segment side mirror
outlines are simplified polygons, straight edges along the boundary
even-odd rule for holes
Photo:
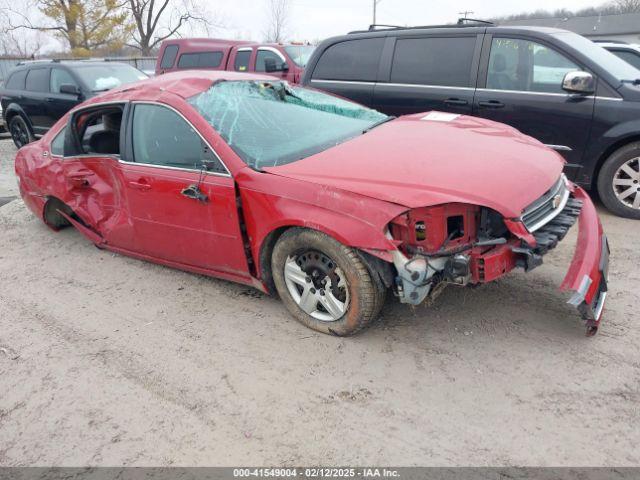
[[[289,66],[286,62],[282,64],[281,69],[283,72],[287,72],[289,70]]]
[[[61,84],[59,88],[59,93],[74,95],[78,96],[80,94],[80,90],[77,85],[69,84]]]
[[[574,71],[566,73],[562,83],[562,89],[571,93],[590,94],[595,92],[595,79],[590,73],[582,71]]]

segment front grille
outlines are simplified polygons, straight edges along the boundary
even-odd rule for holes
[[[566,182],[566,178],[563,173],[553,186],[538,199],[526,208],[520,218],[529,232],[534,232],[554,219],[564,208],[569,198],[569,190]]]

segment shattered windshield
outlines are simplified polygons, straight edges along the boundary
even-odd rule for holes
[[[291,87],[286,82],[244,81],[223,81],[215,84],[208,90],[189,99],[191,104],[215,129],[238,155],[251,167],[258,170],[293,162],[322,151],[363,133],[369,128],[385,121],[388,117],[374,110],[319,92],[298,87]]]

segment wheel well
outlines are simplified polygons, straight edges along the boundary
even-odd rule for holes
[[[605,152],[601,156],[598,161],[594,170],[594,173],[591,180],[591,191],[597,191],[597,182],[600,171],[603,165],[606,161],[614,152],[627,145],[636,142],[640,141],[640,135],[635,135],[637,136],[627,137],[616,142],[607,148]]]
[[[49,197],[43,209],[43,220],[47,225],[55,230],[59,230],[70,225],[67,219],[62,216],[58,211],[59,210],[72,217],[75,216],[71,208],[59,199],[55,197]]]
[[[270,294],[275,296],[277,293],[273,279],[271,264],[271,258],[275,244],[282,234],[287,230],[295,226],[283,226],[271,231],[265,238],[262,244],[259,256],[260,266],[260,273],[262,281],[266,286]]]
[[[271,267],[271,258],[275,245],[282,234],[286,231],[292,228],[302,228],[298,226],[292,225],[277,228],[269,233],[265,238],[262,244],[259,256],[260,262],[260,274],[263,282],[271,295],[277,295]],[[371,276],[378,276],[383,285],[388,288],[392,286],[394,277],[392,266],[391,264],[369,254],[354,247],[359,256],[370,272]]]

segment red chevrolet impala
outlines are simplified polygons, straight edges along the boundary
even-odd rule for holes
[[[279,296],[294,317],[310,328],[335,335],[351,335],[371,322],[382,307],[387,289],[392,289],[400,302],[416,305],[437,294],[445,286],[488,283],[519,267],[528,271],[540,265],[544,256],[579,218],[579,234],[574,258],[561,287],[586,321],[588,334],[597,332],[607,290],[608,245],[592,202],[584,191],[564,178],[562,157],[535,140],[507,126],[477,118],[434,112],[411,115],[395,119],[342,99],[263,76],[222,72],[186,71],[128,85],[89,100],[68,113],[42,139],[19,150],[15,165],[22,197],[30,209],[54,230],[71,224],[101,248],[174,267],[239,282]]]

